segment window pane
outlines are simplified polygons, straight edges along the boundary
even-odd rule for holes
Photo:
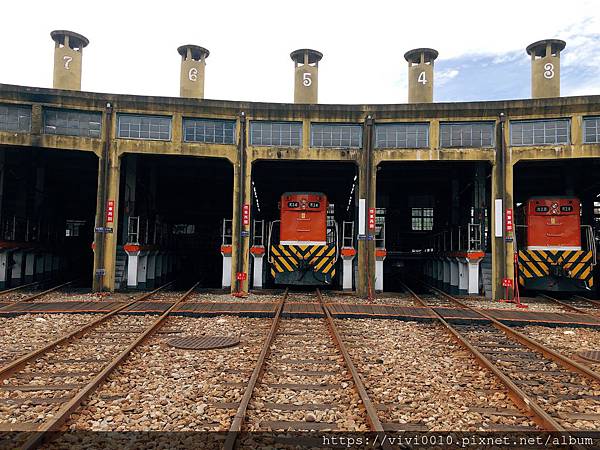
[[[256,146],[273,146],[298,147],[302,141],[302,123],[298,122],[278,122],[256,121],[251,121],[250,126],[250,144]]]
[[[311,126],[311,147],[339,148],[361,148],[362,144],[362,126],[355,124],[333,124],[313,123]]]
[[[31,120],[31,107],[18,105],[4,105],[0,104],[0,131],[30,132]]]
[[[515,121],[510,123],[511,146],[542,145],[565,144],[569,143],[569,139],[570,119],[555,119],[553,120],[542,120],[520,121]]]
[[[492,122],[475,122],[471,123],[440,123],[440,143],[441,147],[471,147],[475,148],[486,147],[493,147],[494,143],[494,134],[495,124]]]
[[[584,143],[600,143],[600,117],[588,117],[584,119],[583,123],[584,133]]]
[[[125,114],[118,114],[118,129],[120,138],[157,140],[169,140],[171,137],[171,118],[162,116],[144,116]]]
[[[46,134],[65,135],[87,137],[100,138],[102,114],[98,112],[89,112],[73,110],[51,109],[44,109],[43,119],[44,123],[43,132]]]
[[[427,148],[429,145],[428,140],[429,128],[429,124],[418,124],[396,123],[394,124],[379,124],[375,126],[375,136],[376,148]]]
[[[216,144],[234,144],[235,140],[235,121],[229,120],[195,119],[184,119],[183,125],[184,127],[184,141],[189,142],[198,142]],[[164,129],[163,133],[169,131]]]

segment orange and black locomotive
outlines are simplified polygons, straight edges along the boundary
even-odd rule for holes
[[[289,285],[329,285],[336,274],[336,263],[338,259],[337,226],[333,218],[328,215],[330,208],[326,195],[318,192],[287,192],[282,195],[280,201],[280,220],[270,223],[268,255],[272,275],[276,284]]]
[[[596,250],[592,226],[581,225],[581,205],[579,199],[572,197],[532,197],[519,207],[517,218],[517,228],[519,275],[519,284],[525,288],[535,290],[558,291],[570,292],[592,290],[594,283],[593,273],[596,262]]]

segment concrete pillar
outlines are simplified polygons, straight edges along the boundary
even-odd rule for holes
[[[99,247],[100,240],[104,238],[104,260],[100,261],[98,257],[94,257],[93,291],[97,291],[101,290],[114,291],[115,285],[115,276],[118,233],[119,209],[120,165],[120,159],[114,146],[109,147],[109,163],[107,189],[107,201],[113,202],[114,206],[113,222],[107,222],[107,218],[104,215],[104,205],[101,204],[101,196],[100,187],[102,183],[100,178],[101,170],[99,172],[96,214],[96,219],[95,223],[100,223],[102,226],[114,229],[112,233],[95,233],[94,237],[94,241],[96,252]],[[113,136],[116,125],[116,114],[112,114],[112,124]],[[104,269],[104,274],[101,278],[95,275],[98,269]],[[107,115],[103,114],[103,126],[106,126]],[[99,158],[99,165],[103,164],[102,158]]]
[[[4,290],[8,287],[9,263],[9,256],[10,252],[4,250],[0,252],[0,290]]]
[[[234,164],[233,210],[232,231],[232,245],[229,266],[231,268],[227,286],[231,286],[231,291],[236,292],[235,287],[237,283],[232,283],[236,278],[237,272],[243,272],[248,274],[249,270],[250,240],[250,223],[252,223],[252,217],[249,218],[249,224],[245,226],[241,225],[240,212],[244,204],[250,205],[252,201],[252,190],[251,185],[252,167],[252,163],[251,159],[247,157],[245,167],[244,192],[244,197],[241,205],[239,201],[240,177],[240,164]],[[241,291],[248,292],[248,277],[240,283]],[[237,257],[238,251],[241,252],[241,267],[237,267]],[[240,228],[248,234],[240,239]]]
[[[146,288],[152,290],[155,288],[156,262],[156,253],[157,252],[153,251],[148,253],[147,260],[147,271],[146,284]]]
[[[32,283],[34,279],[35,269],[35,259],[36,255],[34,251],[30,251],[26,253],[25,260],[26,258],[25,265],[25,277],[24,279],[26,284]]]
[[[450,268],[450,293],[456,296],[459,292],[459,263],[454,257],[448,260]]]
[[[11,266],[11,286],[17,286],[23,284],[23,275],[24,277],[23,271],[24,259],[25,253],[21,250],[16,249],[12,254],[12,258],[13,262]]]
[[[459,285],[458,283],[459,294],[464,295],[468,294],[469,277],[468,276],[468,264],[465,260],[461,258],[457,258],[458,268],[458,273],[459,271],[458,277]]]
[[[357,257],[358,277],[356,281],[357,294],[365,298],[368,294],[369,286],[375,286],[376,268],[374,241],[367,241],[364,239],[358,239],[357,252]],[[365,218],[368,213],[368,208],[376,208],[376,173],[377,163],[374,154],[373,156],[370,185],[370,196],[367,200],[366,184],[367,180],[366,159],[365,157],[358,167],[358,197],[357,195],[359,215],[357,231],[358,237],[367,233],[365,222]],[[370,253],[367,253],[367,248]],[[367,277],[368,273],[369,279]]]
[[[263,285],[263,270],[265,251],[265,246],[254,246],[251,248],[251,252],[253,259],[253,289],[262,289]]]

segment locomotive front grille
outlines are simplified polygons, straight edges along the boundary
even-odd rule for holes
[[[329,279],[335,277],[335,265],[337,258],[335,244],[321,245],[288,245],[278,244],[271,246],[271,274],[275,279],[278,274],[292,273],[296,272],[298,277],[302,277],[308,272],[324,275]]]
[[[520,250],[518,254],[519,266],[519,283],[525,287],[528,280],[533,280],[547,277],[552,278],[565,278],[578,281],[585,285],[588,288],[592,288],[594,283],[593,274],[593,255],[592,251],[577,250]]]

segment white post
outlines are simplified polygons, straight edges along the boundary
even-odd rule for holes
[[[146,289],[147,278],[147,274],[148,254],[145,252],[140,252],[138,259],[137,284],[137,288],[142,290]]]
[[[23,270],[23,260],[24,252],[16,250],[13,254],[13,260],[14,262],[11,268],[11,280],[12,278],[11,286],[16,286],[22,284]]]
[[[457,257],[459,276],[459,294],[468,294],[468,287],[469,283],[467,262],[462,258],[458,259]]]
[[[1,252],[0,253],[0,290],[6,289],[7,285],[8,262],[8,258],[9,252],[7,251],[3,251]]]
[[[139,252],[128,252],[127,278],[127,287],[135,289],[137,287],[138,273]]]
[[[468,285],[468,295],[475,294],[475,295],[479,293],[479,264],[480,260],[469,260],[468,265],[468,276],[469,280]]]
[[[264,254],[257,254],[253,253],[252,255],[254,259],[253,270],[253,289],[262,289],[263,285],[263,268]],[[231,271],[229,268],[229,275]]]
[[[446,258],[445,257],[442,263],[443,269],[443,276],[442,280],[444,285],[444,290],[448,290],[450,285],[450,261]]]
[[[155,281],[156,259],[156,252],[153,251],[148,254],[147,259],[147,271],[146,280],[147,282],[146,287],[149,289],[154,289],[155,285]]]
[[[27,253],[26,252],[25,274],[25,284],[33,282],[35,270],[35,252],[31,251]]]
[[[459,262],[455,259],[449,259],[450,271],[450,294],[458,294],[459,292],[458,283],[459,285]]]

